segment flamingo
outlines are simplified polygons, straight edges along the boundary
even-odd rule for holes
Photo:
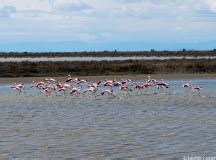
[[[191,88],[193,88],[193,90],[201,91],[202,89],[203,88],[199,86],[195,86]]]
[[[183,80],[182,82],[182,87],[185,88],[191,88],[193,86],[189,83],[183,83]]]
[[[121,79],[121,84],[126,84],[128,82],[132,82],[132,80],[130,79]]]
[[[64,86],[67,90],[68,89],[72,86],[69,84],[63,83],[63,88]]]
[[[147,83],[142,84],[142,87],[145,88],[149,88],[153,85],[149,82]]]
[[[112,83],[113,86],[117,87],[122,85],[123,83],[115,81],[115,82]]]
[[[75,88],[77,87],[73,87],[71,91],[69,93],[71,94],[76,93],[77,95],[80,94],[81,90],[80,91],[81,87],[79,87]]]
[[[104,83],[104,86],[113,86],[113,81],[108,81]]]
[[[192,86],[193,93],[194,92],[198,92],[198,95],[201,96],[202,87],[198,86]],[[204,97],[204,96],[203,95],[203,97]]]
[[[169,84],[164,82],[159,82],[161,83],[157,83],[157,87],[158,89],[162,88],[166,87],[164,88],[169,88]]]
[[[107,89],[109,90],[101,90],[100,94],[101,92],[101,95],[107,95],[105,94],[109,95],[113,95],[111,96],[116,97],[113,93],[113,90],[111,89],[112,90]]]
[[[101,90],[101,95],[104,95],[106,93],[112,95],[113,94],[113,90],[103,90],[102,92]]]
[[[62,91],[64,92],[68,89],[64,87],[63,87],[61,88],[59,88],[58,91],[61,92]]]
[[[198,86],[193,86],[192,89],[194,91],[200,92],[202,89],[202,87]]]
[[[157,81],[156,79],[151,79],[151,76],[147,76],[147,78],[146,82],[149,83],[155,84]]]
[[[129,85],[122,85],[118,88],[120,88],[120,90],[125,91],[129,94],[129,91],[134,91],[127,86]]]
[[[55,82],[57,81],[53,78],[45,78],[45,81],[50,82],[56,83]]]
[[[101,81],[98,81],[94,83],[88,86],[88,87],[92,87],[97,88],[101,83]]]
[[[133,90],[129,89],[128,85],[122,85],[121,87],[120,85],[120,90],[128,90],[132,91]]]
[[[89,92],[95,93],[97,90],[98,89],[94,87],[90,87],[86,89],[85,88],[84,93]]]
[[[10,87],[18,91],[19,95],[21,93],[21,89],[19,87],[15,86],[12,86]]]
[[[31,88],[36,88],[34,87],[40,88],[48,85],[44,82],[43,81],[37,82],[32,81]]]
[[[22,90],[24,91],[25,94],[25,88],[23,83],[16,84],[15,82],[15,86],[16,86]]]
[[[66,94],[67,88],[63,87],[62,87],[58,89],[58,92],[63,92],[65,96]],[[62,94],[61,93],[61,95],[62,95]]]
[[[117,81],[114,80],[109,80],[105,79],[104,86],[108,86],[111,87],[111,90],[114,85],[114,81],[115,82]],[[116,84],[118,83],[115,83]]]
[[[57,83],[56,86],[58,89],[63,88],[69,89],[71,86],[70,84],[59,82],[61,83]]]
[[[48,85],[44,82],[43,81],[37,82],[32,81],[31,86],[31,88],[37,88],[39,90],[39,94],[41,94],[41,90],[47,86]]]
[[[134,88],[139,90],[142,95],[141,89],[147,89],[151,87],[153,85],[149,83],[145,83],[143,84],[136,84],[134,87]]]
[[[77,84],[87,83],[87,80],[82,80],[78,79],[77,82]]]
[[[133,87],[136,89],[143,89],[143,85],[141,84],[137,84]]]
[[[104,85],[107,83],[112,83],[116,81],[112,80],[109,80],[105,79]]]
[[[58,83],[55,85],[57,89],[65,87],[63,85],[63,83],[59,83],[61,82]]]
[[[170,85],[162,80],[161,81],[163,82],[160,82],[156,83],[156,88],[161,92],[163,92],[164,88],[169,88]]]
[[[53,90],[51,87],[46,87],[44,88],[43,89],[43,90],[46,94],[46,96],[51,96],[51,94]]]
[[[68,80],[67,78],[66,82],[69,82],[73,80],[74,79],[70,76],[72,75],[68,75]]]
[[[66,82],[71,82],[69,81],[76,82],[78,81],[78,78],[74,77],[76,78],[71,77],[71,75],[68,75],[68,80],[67,78]]]
[[[11,87],[11,88],[16,90],[17,92],[18,90],[19,96],[21,94],[22,90],[23,88],[24,90],[24,84],[19,83],[21,84],[14,83]]]
[[[92,87],[88,87],[90,88],[85,89],[83,93],[91,92],[96,98],[96,95],[95,95],[97,91],[97,88]]]

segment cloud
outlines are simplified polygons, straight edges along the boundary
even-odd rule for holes
[[[15,13],[16,13],[16,7],[10,5],[6,5],[0,9],[0,17],[6,18],[10,17],[10,14]]]
[[[207,3],[209,7],[212,12],[216,12],[216,0],[207,0]]]
[[[77,35],[80,41],[81,40],[83,42],[89,42],[96,41],[97,40],[97,36],[93,34],[86,33],[82,33]]]
[[[18,41],[50,41],[64,41],[95,42],[108,43],[127,42],[132,44],[136,42],[168,42],[173,43],[183,41],[193,41],[212,40],[216,39],[215,35],[211,34],[216,32],[216,19],[215,15],[216,11],[216,0],[128,0],[30,0],[1,0],[0,7],[0,15],[2,24],[0,24],[0,42],[5,39],[9,42]]]
[[[136,3],[144,1],[142,0],[119,0],[119,2],[124,3]]]
[[[53,4],[54,7],[59,10],[64,12],[65,11],[72,11],[70,12],[76,11],[74,12],[78,11],[82,11],[85,10],[92,9],[91,5],[88,4],[80,0],[76,0],[70,1],[63,0],[61,1],[55,1]]]

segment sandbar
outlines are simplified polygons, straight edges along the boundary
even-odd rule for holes
[[[216,80],[216,74],[152,74],[153,75],[149,74],[151,77],[151,78],[155,79],[174,80],[185,80],[202,79],[211,79]],[[123,79],[142,80],[148,79],[147,78],[148,75],[143,75],[143,74],[141,75],[124,75],[102,76],[75,76],[74,74],[74,77],[78,77],[78,78],[87,80],[92,82],[95,81],[109,79],[114,79],[118,80]],[[46,77],[17,77],[13,78],[0,78],[0,84],[4,84],[19,83],[30,83],[34,80],[36,82],[45,80]],[[67,76],[63,77],[52,77],[54,78],[58,81],[60,82],[64,82],[67,80]]]

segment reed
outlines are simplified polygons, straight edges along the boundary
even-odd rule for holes
[[[68,74],[74,75],[85,76],[111,75],[125,75],[148,74],[155,74],[178,73],[216,73],[216,59],[206,59],[190,60],[182,59],[180,60],[138,60],[116,61],[106,61],[76,62],[27,62],[29,61],[21,62],[0,62],[0,77],[30,77],[53,76],[64,76]]]

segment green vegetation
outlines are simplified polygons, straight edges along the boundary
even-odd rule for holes
[[[94,57],[105,57],[110,56],[114,57],[119,56],[195,56],[193,57],[200,56],[216,56],[216,50],[204,51],[198,51],[190,50],[188,51],[184,49],[181,51],[156,51],[152,49],[151,51],[124,51],[126,52],[120,51],[113,51],[91,52],[50,52],[42,53],[22,52],[0,52],[0,57],[85,57],[89,56]]]
[[[216,73],[216,59],[207,59],[189,60],[184,59],[180,60],[139,60],[117,61],[104,61],[96,62],[98,61],[84,62],[26,62],[4,62],[0,63],[0,77],[22,77],[45,76],[64,76],[68,74],[81,76],[85,75],[89,75],[93,76],[98,75],[126,75],[145,74],[149,74],[172,73]]]

